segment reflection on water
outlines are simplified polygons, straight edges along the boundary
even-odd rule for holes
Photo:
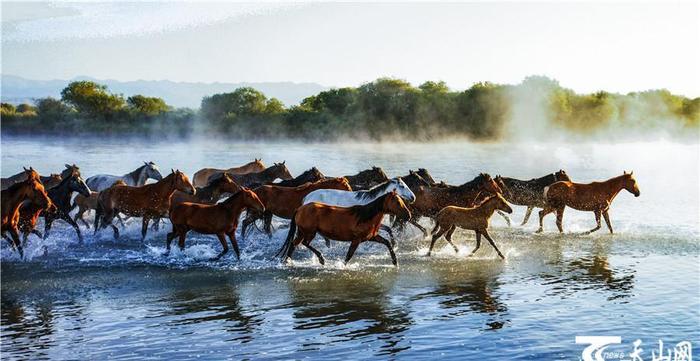
[[[192,234],[185,251],[162,257],[166,229],[149,233],[145,243],[140,242],[138,222],[128,223],[123,239],[114,242],[109,235],[86,235],[85,245],[79,245],[70,226],[58,223],[48,240],[33,240],[27,248],[28,260],[19,260],[3,242],[1,250],[0,348],[4,359],[319,359],[428,358],[453,359],[579,359],[582,348],[574,343],[575,335],[616,335],[654,345],[660,337],[671,342],[699,340],[700,304],[698,174],[698,146],[669,144],[585,145],[462,144],[356,145],[157,143],[134,146],[123,141],[63,140],[48,144],[3,138],[2,174],[10,174],[28,162],[43,172],[61,169],[64,162],[78,162],[85,175],[129,171],[135,158],[153,160],[164,169],[176,167],[191,173],[203,165],[221,167],[244,163],[255,157],[271,162],[286,159],[293,174],[317,165],[327,175],[348,174],[377,163],[390,175],[406,174],[409,168],[427,167],[435,179],[460,184],[482,171],[529,179],[563,167],[574,180],[591,181],[634,168],[643,194],[638,199],[622,193],[610,209],[616,236],[601,232],[583,237],[577,233],[590,229],[594,221],[591,213],[566,211],[564,235],[554,232],[553,219],[545,219],[545,234],[535,235],[536,223],[508,228],[500,217],[493,218],[491,234],[508,259],[501,261],[487,244],[473,257],[466,256],[475,244],[473,232],[455,232],[458,255],[446,243],[429,258],[424,257],[428,244],[416,230],[407,229],[398,239],[399,268],[392,268],[384,247],[364,245],[348,267],[341,264],[348,245],[330,247],[326,266],[319,266],[311,254],[300,251],[291,267],[270,260],[282,242],[286,229],[279,230],[273,239],[257,235],[241,241],[242,260],[227,256],[220,262],[206,262],[220,247],[216,238]],[[516,206],[512,219],[521,220],[525,209]],[[62,157],[43,157],[47,151]]]

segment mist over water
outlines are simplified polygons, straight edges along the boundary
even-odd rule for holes
[[[632,352],[631,342],[639,337],[650,351],[660,338],[670,345],[685,340],[700,342],[700,273],[698,267],[700,244],[699,146],[698,142],[642,141],[620,143],[517,140],[513,142],[471,143],[460,141],[433,143],[252,143],[206,139],[155,141],[87,138],[43,139],[2,137],[2,177],[8,177],[29,164],[42,173],[58,172],[66,162],[79,164],[84,177],[100,173],[123,174],[152,159],[164,174],[177,167],[190,175],[202,167],[232,167],[260,157],[267,165],[284,160],[294,176],[315,165],[327,176],[354,174],[376,164],[390,176],[406,175],[409,169],[427,168],[436,180],[459,185],[484,172],[528,180],[563,168],[577,182],[603,180],[633,170],[641,191],[639,199],[622,190],[609,211],[616,235],[608,235],[604,229],[586,237],[578,234],[595,226],[593,214],[566,209],[563,235],[557,234],[552,214],[545,219],[545,234],[536,235],[536,211],[526,226],[520,227],[525,207],[514,207],[512,228],[496,215],[492,220],[492,235],[508,259],[501,261],[486,242],[472,259],[466,257],[475,244],[472,232],[458,231],[454,237],[461,251],[456,255],[443,239],[438,241],[434,257],[424,258],[429,242],[413,227],[397,235],[399,268],[394,268],[383,246],[362,244],[348,266],[342,264],[348,243],[334,242],[328,250],[319,239],[314,242],[328,262],[322,267],[304,247],[298,249],[290,266],[272,259],[287,233],[287,221],[275,219],[276,231],[271,239],[255,231],[241,243],[242,258],[238,262],[231,253],[216,263],[207,260],[221,249],[215,237],[189,234],[185,249],[163,257],[168,222],[158,231],[151,230],[144,244],[140,240],[140,220],[130,220],[116,242],[109,230],[94,235],[83,227],[85,245],[79,245],[74,232],[66,223],[56,222],[47,241],[31,236],[26,260],[19,260],[4,242],[0,254],[2,262],[2,352],[9,358],[196,358],[270,358],[339,357],[357,359],[401,357],[463,359],[579,359],[582,347],[573,343],[576,335],[621,335],[624,343],[609,350]]]

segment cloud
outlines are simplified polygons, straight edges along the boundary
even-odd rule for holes
[[[130,36],[144,36],[214,24],[233,19],[262,15],[298,5],[290,3],[284,4],[260,3],[228,3],[160,2],[135,2],[131,3],[117,2],[96,3],[3,3],[2,8],[3,41],[18,42],[53,41],[72,39],[88,39]]]

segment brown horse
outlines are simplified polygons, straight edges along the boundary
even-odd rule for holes
[[[115,240],[120,236],[118,230],[112,223],[113,218],[120,212],[132,217],[142,217],[142,241],[147,233],[148,224],[151,219],[167,216],[172,194],[177,190],[187,193],[194,194],[195,190],[186,175],[178,170],[172,170],[168,176],[157,182],[139,187],[125,186],[110,187],[101,192],[98,197],[98,204],[95,219],[95,233],[100,229],[110,225],[114,232]]]
[[[490,196],[474,207],[468,208],[452,206],[446,207],[439,212],[436,217],[436,225],[432,232],[432,238],[429,250],[426,256],[430,256],[436,240],[445,234],[445,238],[450,245],[452,245],[456,253],[459,251],[452,241],[451,237],[457,227],[475,231],[476,235],[476,246],[470,254],[471,257],[480,247],[482,234],[486,238],[503,260],[504,257],[489,234],[488,229],[491,217],[496,210],[500,210],[508,213],[512,213],[512,209],[501,194],[497,193]]]
[[[249,188],[271,183],[277,178],[285,180],[288,180],[293,178],[286,166],[284,161],[281,163],[274,163],[274,165],[265,169],[265,170],[258,172],[236,175],[231,175],[231,177],[236,183],[242,187]],[[210,177],[208,181],[212,182],[222,175],[220,174]]]
[[[234,167],[227,169],[205,168],[201,169],[194,174],[193,179],[193,185],[196,187],[204,187],[208,184],[212,176],[224,173],[235,174],[244,174],[263,171],[266,167],[259,158],[240,167]]]
[[[230,174],[224,173],[221,177],[217,178],[208,185],[204,187],[196,187],[196,192],[193,194],[188,194],[177,190],[172,196],[170,202],[170,209],[176,204],[184,202],[211,204],[218,202],[225,194],[234,194],[238,192],[242,189],[237,183],[233,181]]]
[[[586,184],[563,181],[557,182],[545,188],[544,193],[547,203],[545,208],[539,212],[539,221],[540,227],[537,232],[543,232],[543,217],[549,213],[556,212],[556,222],[559,232],[563,232],[562,222],[564,210],[566,206],[583,211],[593,211],[597,226],[584,234],[595,232],[601,228],[601,215],[602,215],[611,234],[613,230],[609,217],[609,208],[613,200],[623,188],[639,198],[640,191],[632,172],[628,173],[623,170],[623,175],[618,176],[602,182],[594,182]]]
[[[225,237],[228,236],[238,259],[240,259],[240,251],[235,237],[235,233],[238,223],[239,216],[245,208],[257,212],[264,212],[264,206],[255,193],[245,188],[243,188],[223,202],[213,205],[185,202],[174,205],[170,211],[170,218],[174,230],[167,235],[167,252],[169,253],[172,240],[179,235],[179,248],[183,250],[187,232],[191,230],[204,234],[216,234],[223,248],[222,252],[211,260],[218,260],[229,251]]]
[[[432,218],[441,210],[448,206],[471,207],[475,204],[476,197],[483,192],[488,192],[493,194],[502,192],[500,188],[491,177],[489,174],[481,173],[471,181],[465,183],[459,186],[444,186],[422,187],[415,193],[416,197],[416,201],[409,206],[414,216],[409,222],[418,228],[427,236],[429,232],[416,221],[422,216]]]
[[[565,171],[560,169],[559,171],[541,177],[528,180],[521,180],[513,178],[503,177],[499,175],[494,179],[503,192],[502,194],[506,200],[512,204],[517,205],[527,206],[526,214],[521,224],[522,227],[527,223],[534,207],[544,208],[546,204],[544,193],[544,188],[558,181],[572,181]],[[510,218],[501,214],[507,222],[510,227]]]
[[[385,245],[389,251],[393,264],[397,266],[397,259],[390,242],[378,234],[382,219],[386,213],[393,214],[401,218],[411,218],[411,213],[395,190],[367,204],[349,207],[337,207],[314,202],[306,204],[297,209],[292,220],[285,243],[279,253],[285,261],[291,257],[295,249],[299,244],[303,244],[317,256],[321,264],[325,264],[325,260],[320,252],[312,246],[311,242],[317,233],[328,239],[351,242],[345,261],[346,265],[352,257],[359,244],[368,241],[376,242]]]
[[[23,250],[20,242],[18,226],[19,220],[19,210],[23,202],[28,201],[32,202],[50,211],[54,211],[55,207],[48,196],[43,185],[41,184],[38,173],[31,168],[25,169],[26,175],[26,180],[12,185],[7,189],[2,191],[0,197],[0,202],[1,206],[0,211],[2,217],[1,232],[2,236],[9,241],[13,248],[18,250],[20,257],[23,257]],[[11,240],[7,237],[6,232],[10,233]]]
[[[87,228],[91,228],[89,224],[83,217],[84,213],[88,211],[97,209],[98,200],[98,196],[100,192],[90,191],[90,196],[85,196],[78,193],[74,198],[73,203],[71,207],[71,211],[76,207],[80,207],[73,218],[76,224],[78,220],[82,221]],[[119,186],[125,186],[127,185],[125,181],[121,179],[116,180],[110,187]]]
[[[51,174],[48,176],[40,176],[40,180],[42,184],[46,190],[52,188],[60,183],[62,179],[60,174]],[[7,178],[2,178],[2,182],[1,189],[4,190],[8,188],[13,184],[23,181],[27,179],[26,173],[23,171],[19,173]]]
[[[309,183],[296,187],[289,187],[273,185],[264,185],[253,190],[265,206],[265,212],[262,214],[248,211],[247,216],[242,225],[241,238],[244,239],[246,229],[249,225],[261,218],[265,221],[265,231],[271,236],[271,221],[273,215],[283,218],[288,219],[292,218],[296,209],[302,205],[304,197],[314,190],[321,189],[333,189],[353,191],[345,177],[338,178],[329,178],[313,183]]]
[[[379,167],[373,166],[372,168],[365,170],[361,171],[354,175],[346,175],[345,178],[347,178],[349,183],[353,190],[367,190],[377,185],[389,180],[389,178],[383,170],[383,169]]]

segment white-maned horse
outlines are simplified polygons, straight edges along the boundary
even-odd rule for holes
[[[93,191],[99,192],[113,185],[118,180],[123,180],[128,186],[143,186],[149,178],[158,181],[163,178],[157,166],[154,162],[144,162],[144,165],[131,172],[121,176],[102,174],[97,175],[87,178],[86,182],[90,189]]]

